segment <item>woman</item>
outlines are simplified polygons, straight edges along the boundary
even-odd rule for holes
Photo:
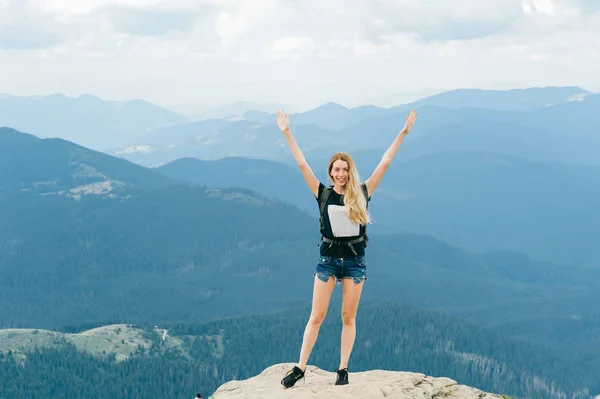
[[[405,137],[410,131],[415,123],[417,114],[413,109],[407,118],[405,125],[385,154],[369,179],[362,184],[352,157],[345,153],[333,154],[328,166],[328,175],[333,185],[328,188],[320,183],[307,163],[290,130],[289,119],[283,110],[278,110],[277,123],[287,142],[307,184],[320,205],[322,242],[320,248],[320,259],[315,272],[311,314],[305,329],[298,364],[286,374],[280,383],[286,388],[292,387],[299,380],[303,378],[308,359],[317,338],[320,327],[326,315],[330,299],[336,282],[342,285],[342,324],[340,365],[337,370],[336,386],[348,384],[348,363],[356,335],[356,316],[359,302],[366,275],[365,249],[366,245],[366,225],[371,221],[367,208],[370,197],[379,184]]]

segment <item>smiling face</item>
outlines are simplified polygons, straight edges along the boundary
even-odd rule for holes
[[[348,180],[349,172],[349,166],[347,162],[343,160],[339,159],[334,161],[330,169],[330,175],[335,185],[341,186],[345,186]]]

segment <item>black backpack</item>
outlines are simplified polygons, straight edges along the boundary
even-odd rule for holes
[[[324,237],[324,214],[327,201],[333,189],[332,185],[331,187],[325,187],[322,193],[321,197],[319,201],[320,217],[320,225],[321,239],[319,245],[321,241],[330,244],[329,247],[333,245],[347,245],[356,256],[357,254],[353,246],[353,245],[364,241],[364,247],[366,248],[368,244],[368,237],[366,234],[366,225],[365,228],[364,234],[357,238],[352,240],[334,240]],[[363,190],[366,196],[367,194],[366,187],[363,185]],[[367,209],[368,207],[368,200],[367,202]]]

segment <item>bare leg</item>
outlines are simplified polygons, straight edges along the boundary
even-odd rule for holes
[[[347,368],[349,360],[352,350],[356,335],[356,316],[362,290],[364,284],[364,280],[359,284],[354,283],[353,278],[346,278],[342,280],[343,297],[342,308],[342,321],[343,325],[341,337],[341,353],[339,369]]]
[[[312,305],[312,309],[310,317],[305,329],[303,339],[298,367],[303,370],[305,370],[308,359],[317,339],[320,327],[326,315],[330,299],[335,286],[335,281],[334,277],[330,277],[328,282],[323,282],[315,275],[314,284]]]

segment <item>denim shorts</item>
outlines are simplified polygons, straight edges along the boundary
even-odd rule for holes
[[[340,257],[324,256],[320,256],[320,260],[314,273],[321,281],[325,282],[329,281],[330,276],[333,276],[338,284],[345,278],[352,278],[356,284],[359,284],[367,279],[366,260],[365,255],[360,256]]]

